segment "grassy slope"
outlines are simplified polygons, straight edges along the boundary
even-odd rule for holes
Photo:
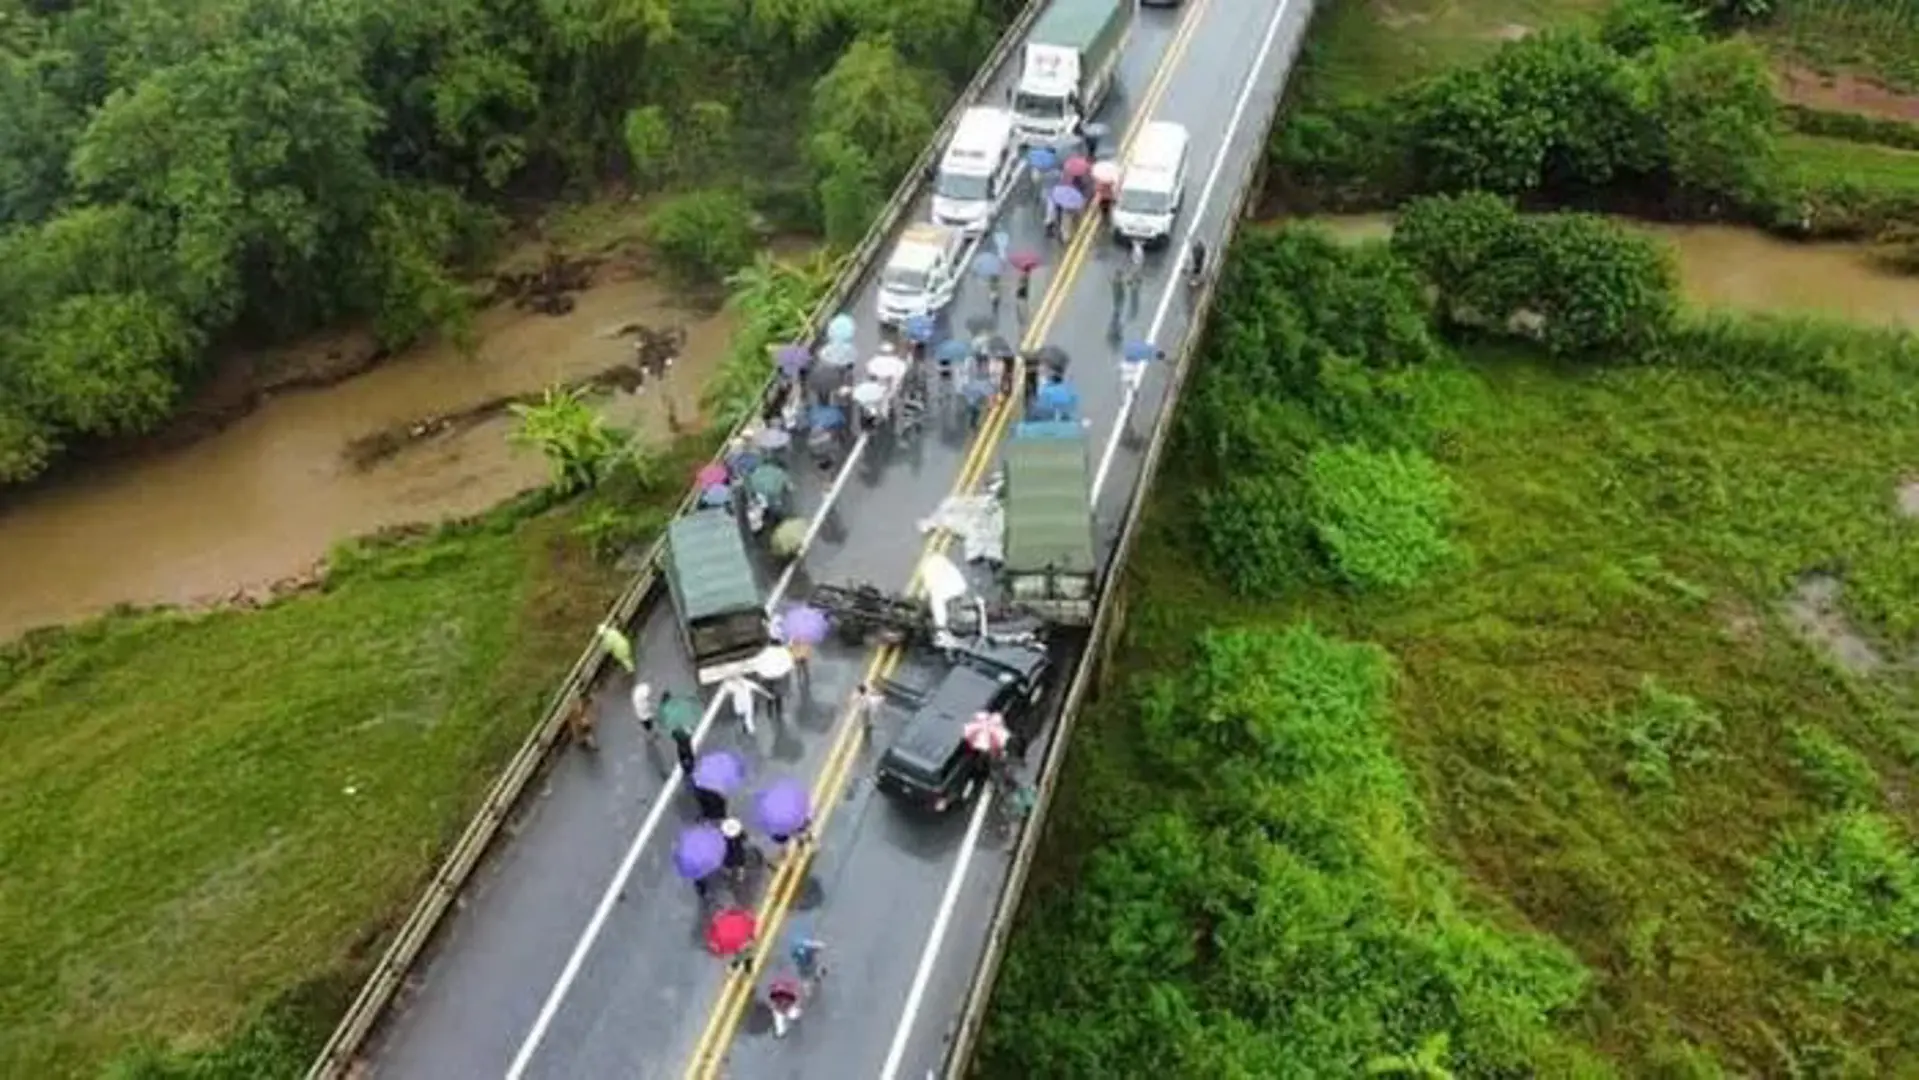
[[[1757,33],[1778,54],[1825,72],[1850,71],[1877,78],[1896,90],[1919,91],[1919,10],[1908,4],[1854,0],[1786,0],[1776,6],[1776,14]]]
[[[0,1076],[89,1075],[136,1039],[219,1040],[257,1004],[327,975],[348,975],[389,920],[411,902],[426,869],[453,836],[533,720],[621,577],[586,557],[568,531],[572,514],[559,511],[520,522],[503,513],[485,524],[355,557],[323,593],[296,597],[259,612],[111,617],[41,643],[0,672],[0,846],[8,868],[0,881]]]
[[[1815,187],[1846,184],[1889,197],[1919,197],[1919,152],[1874,144],[1827,137],[1793,134],[1780,137],[1780,149],[1784,166],[1803,182]]]
[[[1627,1075],[1650,1075],[1706,1045],[1729,1065],[1780,1071],[1782,1048],[1881,1046],[1900,1070],[1919,1067],[1919,1046],[1898,1034],[1919,1024],[1919,957],[1895,956],[1871,973],[1841,972],[1841,993],[1771,949],[1733,914],[1746,892],[1747,860],[1764,852],[1778,826],[1810,819],[1815,801],[1788,748],[1790,725],[1818,726],[1874,761],[1899,813],[1919,752],[1890,687],[1850,682],[1782,627],[1775,608],[1801,568],[1843,562],[1853,585],[1909,637],[1919,595],[1918,523],[1896,517],[1892,491],[1902,469],[1919,460],[1918,393],[1883,382],[1852,398],[1744,392],[1716,377],[1647,370],[1576,372],[1524,357],[1487,352],[1470,365],[1476,376],[1442,458],[1462,489],[1460,535],[1471,561],[1410,596],[1363,597],[1321,590],[1276,606],[1239,602],[1194,562],[1179,523],[1191,517],[1176,476],[1162,483],[1136,565],[1119,677],[1177,670],[1194,635],[1207,628],[1284,625],[1308,617],[1329,633],[1384,645],[1398,662],[1397,724],[1400,753],[1418,779],[1435,841],[1488,907],[1565,940],[1599,977],[1587,1006],[1572,1022]],[[1044,858],[1048,880],[1071,888],[1073,857],[1114,834],[1111,806],[1137,813],[1163,799],[1134,757],[1124,694],[1097,706],[1071,759],[1062,810]],[[1644,678],[1705,703],[1725,725],[1707,763],[1680,769],[1672,793],[1633,793],[1622,777],[1628,757],[1609,715],[1630,713]],[[1036,889],[1034,918],[1068,917],[1071,905]]]

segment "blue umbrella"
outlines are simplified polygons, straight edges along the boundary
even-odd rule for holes
[[[1141,340],[1133,340],[1126,343],[1123,348],[1123,355],[1126,360],[1134,362],[1145,362],[1153,360],[1157,356],[1158,350],[1152,343]]]
[[[831,342],[821,348],[819,358],[822,364],[834,368],[844,368],[852,366],[857,360],[857,353],[851,342]]]
[[[1076,212],[1085,206],[1085,195],[1077,188],[1069,184],[1059,184],[1052,188],[1049,197],[1052,203],[1063,211]]]
[[[830,406],[812,406],[807,413],[808,423],[811,428],[822,430],[830,430],[842,427],[845,422],[845,414],[839,407]]]
[[[683,879],[697,881],[717,872],[725,862],[726,840],[719,828],[710,824],[701,824],[685,829],[677,839],[673,853],[674,868]]]
[[[1030,148],[1027,157],[1028,164],[1037,172],[1050,172],[1058,166],[1058,155],[1052,148],[1041,146]]]
[[[703,489],[699,501],[701,506],[710,508],[724,506],[731,500],[731,489],[725,484],[714,484]]]
[[[1004,263],[1001,257],[991,252],[980,252],[975,257],[972,267],[973,272],[978,276],[984,278],[991,278],[1000,276],[1004,271]]]
[[[1039,390],[1036,400],[1037,411],[1059,418],[1069,417],[1075,411],[1078,401],[1078,395],[1069,383],[1062,380],[1048,383]]]
[[[949,338],[935,347],[934,353],[936,360],[945,363],[959,363],[967,359],[971,351],[968,344],[956,338]]]
[[[725,796],[745,782],[747,769],[744,760],[736,753],[726,750],[716,750],[700,755],[695,764],[692,776],[693,786]]]
[[[937,331],[937,323],[933,316],[922,314],[913,316],[906,320],[903,329],[909,340],[923,344],[931,341]]]
[[[856,334],[856,323],[850,315],[842,313],[835,316],[828,324],[827,333],[828,340],[834,342],[852,342]]]
[[[755,817],[762,828],[773,837],[786,836],[804,827],[811,819],[810,793],[804,783],[789,777],[783,777],[774,781],[755,795],[754,803]]]
[[[734,450],[728,454],[725,461],[726,467],[732,475],[744,475],[750,473],[762,463],[761,455],[754,450]]]

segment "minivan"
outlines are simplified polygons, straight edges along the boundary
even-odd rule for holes
[[[890,325],[900,325],[917,316],[936,314],[950,302],[957,289],[966,237],[959,229],[933,224],[915,224],[904,230],[881,273],[877,304],[880,322]]]
[[[1111,217],[1115,235],[1120,240],[1157,244],[1170,239],[1175,218],[1183,201],[1190,141],[1186,127],[1173,122],[1155,121],[1146,125],[1126,159]]]
[[[1015,144],[1012,114],[1008,110],[984,106],[970,108],[963,113],[937,169],[931,209],[935,223],[957,227],[971,235],[984,231],[992,217],[993,209],[1016,173],[1020,158]]]

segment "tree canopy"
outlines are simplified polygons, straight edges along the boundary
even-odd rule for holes
[[[785,222],[856,234],[934,125],[945,98],[976,62],[1016,0],[422,0],[126,0],[88,5],[0,0],[0,483],[31,479],[76,438],[144,431],[163,421],[221,342],[288,337],[345,317],[371,320],[389,346],[464,324],[472,305],[456,274],[501,224],[495,208],[546,199],[621,177],[643,194],[666,187],[723,187]],[[741,261],[736,244],[708,270],[723,274]]]

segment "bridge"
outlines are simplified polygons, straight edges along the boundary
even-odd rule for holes
[[[963,1076],[1093,661],[1118,620],[1106,588],[1088,644],[1066,659],[1049,720],[1026,757],[1041,800],[1024,830],[990,829],[992,793],[941,822],[906,817],[873,790],[873,765],[888,736],[884,721],[872,736],[845,703],[880,658],[829,639],[813,657],[810,691],[750,736],[713,700],[704,711],[699,747],[735,747],[761,774],[801,777],[814,788],[817,842],[766,875],[759,899],[763,938],[800,919],[827,945],[833,974],[793,1034],[776,1041],[755,989],[755,973],[710,956],[702,946],[703,902],[672,870],[672,839],[695,814],[670,761],[642,737],[627,701],[628,677],[594,647],[582,659],[370,979],[310,1075],[439,1080],[612,1077],[959,1077]],[[1000,322],[1007,336],[1064,349],[1097,456],[1094,507],[1106,583],[1124,563],[1211,292],[1188,290],[1180,261],[1193,240],[1221,253],[1243,213],[1271,122],[1312,11],[1312,0],[1187,0],[1181,7],[1141,9],[1122,54],[1117,85],[1098,116],[1124,145],[1146,120],[1175,120],[1192,133],[1186,192],[1172,246],[1148,258],[1139,289],[1119,306],[1123,338],[1152,340],[1167,354],[1135,393],[1119,380],[1113,280],[1129,255],[1090,221],[1068,243],[1045,238],[1040,197],[1029,180],[1015,185],[996,219],[1016,248],[1042,253],[1026,326],[1007,304]],[[838,472],[796,468],[798,510],[823,527],[769,604],[803,598],[808,584],[860,579],[905,588],[927,548],[916,525],[950,494],[975,490],[990,470],[1010,417],[994,411],[975,430],[942,421],[909,446],[861,445]],[[852,312],[861,325],[860,356],[877,351],[874,310],[879,264],[900,229],[929,215],[924,176],[960,107],[1003,101],[1017,73],[1020,39],[1046,0],[1035,0],[1002,39],[843,276],[828,310]],[[664,689],[696,685],[662,589],[646,573],[613,612],[630,631],[641,677]],[[559,713],[583,697],[599,715],[599,753],[561,754]],[[969,274],[946,314],[954,326],[993,312],[984,282]],[[909,684],[928,681],[934,670],[908,655],[891,678]]]

